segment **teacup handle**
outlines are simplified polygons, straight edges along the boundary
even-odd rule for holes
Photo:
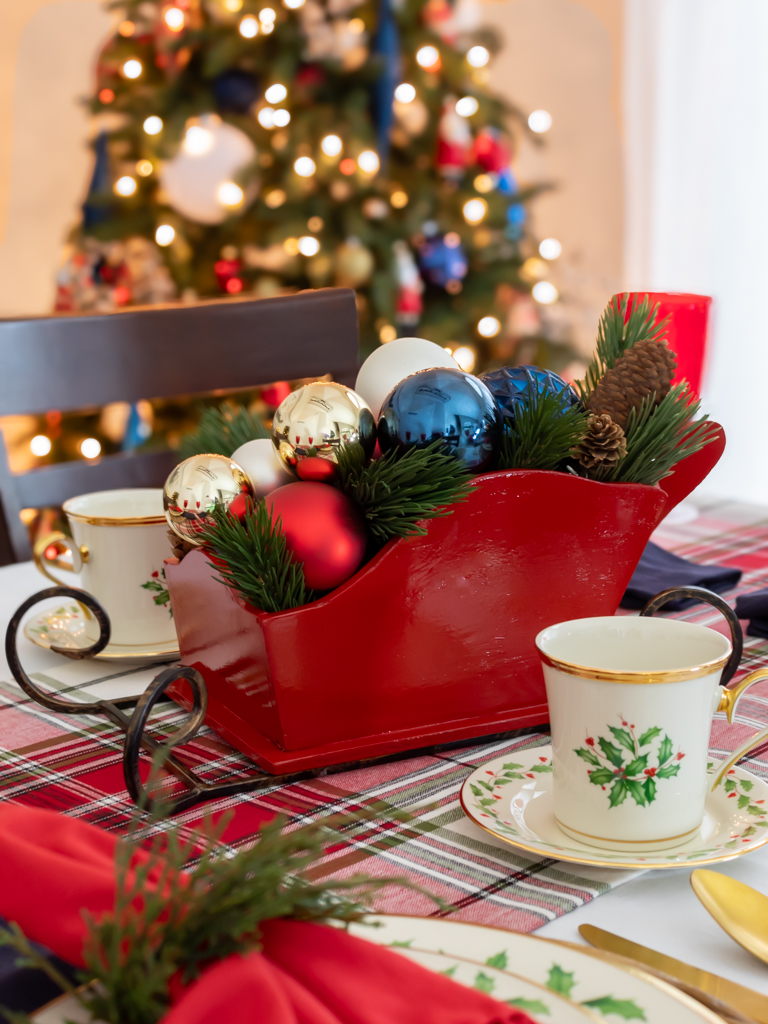
[[[33,557],[35,565],[42,574],[60,586],[68,585],[56,577],[50,570],[51,566],[70,573],[78,573],[82,570],[83,564],[89,560],[89,551],[85,545],[78,547],[70,537],[58,531],[54,531],[36,541],[33,548]],[[72,555],[72,561],[71,565],[59,559],[46,559],[45,552],[52,545],[60,545],[66,548]]]
[[[743,634],[739,620],[735,612],[721,596],[705,588],[696,586],[668,588],[651,598],[640,612],[640,616],[651,616],[669,601],[679,599],[692,599],[709,604],[721,612],[728,622],[731,636],[732,652],[722,671],[720,685],[725,687],[737,671],[741,661],[743,650]]]
[[[745,691],[754,684],[762,680],[768,679],[768,667],[753,671],[732,688],[723,689],[717,711],[725,711],[729,724],[731,723],[739,700]],[[713,792],[724,776],[738,761],[752,750],[761,745],[768,737],[768,726],[752,737],[734,752],[729,760],[721,769],[712,787]]]

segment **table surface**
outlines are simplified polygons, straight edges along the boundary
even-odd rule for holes
[[[579,886],[568,888],[567,876],[557,875],[569,866],[548,862],[539,869],[521,868],[522,859],[487,837],[453,808],[460,784],[473,767],[496,755],[500,745],[478,747],[328,777],[302,785],[216,802],[215,809],[235,808],[235,815],[224,837],[233,849],[252,838],[260,823],[277,811],[286,812],[292,825],[384,798],[391,806],[430,807],[417,828],[393,824],[360,827],[335,848],[327,872],[341,877],[362,870],[373,874],[406,874],[441,894],[456,916],[536,932],[537,935],[580,942],[578,925],[589,922],[768,994],[768,968],[727,938],[698,902],[689,885],[690,870],[624,872],[614,876],[624,883],[611,888],[604,872],[579,871]],[[4,658],[0,661],[0,798],[46,806],[122,832],[130,816],[120,770],[120,734],[112,727],[78,715],[62,724],[62,719],[26,701],[13,682]],[[661,544],[694,561],[740,566],[744,574],[738,591],[755,590],[768,586],[768,509],[730,503],[689,502],[653,538]],[[28,673],[78,698],[93,694],[103,698],[141,692],[158,671],[157,665],[131,669],[128,673],[115,663],[62,663],[62,659],[21,638],[18,647]],[[6,622],[22,600],[47,585],[29,562],[0,569],[0,621]],[[758,687],[739,726],[727,727],[723,721],[714,723],[713,750],[732,748],[768,720],[768,686]],[[247,762],[210,733],[200,741],[196,764],[209,778],[246,774]],[[715,868],[768,894],[768,847]],[[395,912],[434,913],[432,905],[408,892],[389,899],[386,908]],[[745,665],[768,663],[768,642],[748,639],[745,645]],[[718,628],[717,613],[702,605],[683,616]],[[542,884],[535,900],[515,903],[514,886]],[[504,880],[481,885],[488,864],[503,865]],[[768,759],[763,755],[743,765],[768,778]],[[199,812],[178,816],[192,828],[202,818]],[[544,743],[546,736],[516,741],[518,747]],[[567,878],[553,900],[553,880]],[[83,664],[88,666],[90,684],[83,681]]]

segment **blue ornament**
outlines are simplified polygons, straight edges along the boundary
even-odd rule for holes
[[[507,221],[510,225],[520,225],[524,224],[526,217],[526,211],[524,205],[517,203],[512,203],[507,209],[506,217]]]
[[[257,80],[255,76],[241,69],[233,69],[221,73],[213,80],[212,89],[218,108],[223,112],[246,113],[258,97],[259,92]]]
[[[394,13],[392,0],[380,0],[378,25],[371,47],[372,56],[381,58],[381,70],[373,86],[371,96],[371,110],[377,136],[377,149],[382,169],[387,163],[390,143],[389,134],[393,119],[393,106],[395,89],[402,80],[402,63],[401,48],[398,24]]]
[[[515,195],[519,190],[519,185],[511,168],[508,167],[498,173],[498,182],[496,186],[497,191],[503,195]]]
[[[486,386],[493,396],[504,419],[514,420],[518,406],[535,391],[540,395],[547,393],[562,395],[562,410],[581,403],[574,388],[552,371],[533,366],[525,366],[507,367],[483,373],[479,378]]]
[[[462,280],[468,272],[468,266],[466,254],[456,235],[456,244],[449,245],[444,238],[436,238],[428,240],[421,248],[419,254],[419,264],[423,276],[428,282],[444,288],[449,280]]]
[[[443,438],[446,449],[462,461],[468,470],[478,473],[490,468],[501,440],[501,419],[492,394],[478,378],[457,368],[432,368],[414,373],[398,383],[383,402],[378,424],[378,438],[382,453],[398,448],[404,451],[416,446],[423,447]]]
[[[113,199],[112,190],[112,180],[107,145],[107,135],[106,131],[101,131],[96,138],[95,147],[95,160],[93,172],[87,195],[82,207],[84,228],[91,228],[110,219],[111,213],[110,206]]]

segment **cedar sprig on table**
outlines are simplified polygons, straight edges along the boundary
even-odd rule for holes
[[[17,926],[0,943],[17,948],[27,964],[44,970],[65,990],[72,993],[94,1018],[113,1024],[156,1024],[170,1007],[169,985],[176,974],[183,985],[194,982],[208,965],[231,955],[260,949],[260,925],[266,920],[285,917],[306,921],[357,921],[369,913],[372,895],[391,884],[417,889],[405,879],[374,879],[362,876],[311,882],[306,874],[321,858],[330,832],[376,816],[376,807],[353,815],[328,817],[294,830],[285,830],[286,820],[279,816],[260,828],[256,843],[231,857],[220,844],[232,815],[223,815],[216,826],[207,818],[203,830],[190,841],[182,839],[182,826],[176,825],[153,840],[147,861],[130,870],[135,847],[129,841],[118,844],[116,855],[116,897],[114,910],[96,921],[86,915],[88,930],[84,951],[86,967],[81,980],[95,984],[76,990],[34,949]],[[394,817],[406,820],[407,815],[394,812]],[[28,1023],[26,1014],[14,1019]]]
[[[583,381],[576,382],[576,386],[585,404],[596,385],[606,372],[612,368],[619,357],[641,339],[659,342],[666,334],[670,317],[659,320],[658,302],[652,309],[647,295],[642,302],[635,302],[627,317],[627,309],[630,299],[629,294],[613,296],[602,315],[599,326],[595,353]]]
[[[395,449],[366,466],[365,455],[358,444],[337,449],[339,488],[356,503],[363,515],[373,540],[379,547],[394,537],[411,537],[427,533],[420,521],[452,514],[451,505],[466,500],[471,490],[471,475],[456,458],[445,450],[443,441],[439,440],[423,448],[412,447],[403,453]]]
[[[294,561],[281,528],[281,519],[273,520],[272,513],[263,500],[255,502],[248,498],[246,514],[242,522],[221,505],[215,506],[211,513],[214,524],[204,532],[204,547],[216,559],[211,565],[220,575],[221,582],[238,592],[253,606],[265,612],[278,612],[301,606],[313,600],[315,594],[307,588],[302,564]]]
[[[525,396],[516,408],[514,420],[504,416],[502,441],[496,468],[500,470],[523,469],[554,470],[569,456],[571,449],[578,445],[587,432],[587,413],[578,405],[568,405],[568,393],[540,392],[535,384],[529,385]]]
[[[692,395],[687,381],[674,386],[657,406],[654,394],[645,398],[639,408],[631,409],[626,432],[627,454],[610,469],[599,474],[599,480],[611,482],[640,483],[653,486],[672,473],[676,463],[700,450],[719,436],[717,426],[711,423],[706,415],[696,418],[701,403]]]
[[[177,449],[180,461],[198,454],[218,454],[230,457],[242,445],[251,440],[269,438],[269,432],[259,418],[250,413],[246,407],[235,405],[231,402],[224,402],[217,408],[210,407],[203,410],[197,428],[180,439]]]

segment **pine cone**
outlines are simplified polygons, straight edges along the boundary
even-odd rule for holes
[[[588,432],[577,447],[571,450],[571,454],[585,469],[593,469],[605,466],[611,466],[625,456],[627,447],[625,434],[621,426],[614,422],[609,414],[593,415],[588,416]]]
[[[669,392],[676,367],[675,355],[668,347],[666,342],[643,339],[622,354],[598,382],[589,399],[588,410],[597,415],[608,414],[615,423],[625,430],[631,409],[638,407],[646,396],[656,393],[656,405]]]

